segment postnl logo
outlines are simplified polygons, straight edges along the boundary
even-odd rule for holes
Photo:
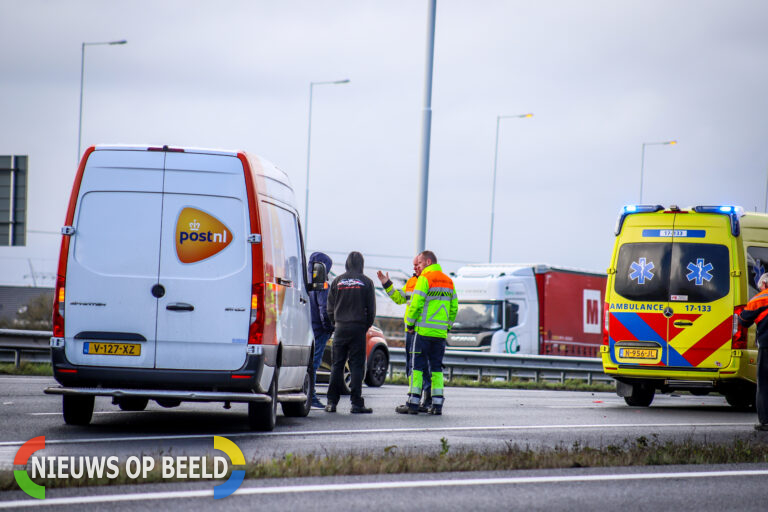
[[[195,263],[211,257],[225,249],[231,242],[233,237],[231,232],[223,223],[213,216],[196,208],[186,207],[179,214],[176,227],[176,250],[179,260],[183,263]]]

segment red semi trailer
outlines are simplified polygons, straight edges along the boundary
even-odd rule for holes
[[[544,265],[478,264],[462,267],[457,271],[454,280],[459,300],[459,310],[453,327],[448,335],[447,348],[493,352],[598,357],[602,339],[604,294],[606,287],[606,274]]]

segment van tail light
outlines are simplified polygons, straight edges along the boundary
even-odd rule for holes
[[[747,349],[748,332],[748,328],[744,327],[739,320],[739,316],[744,307],[745,306],[735,306],[734,308],[732,337],[732,349]]]
[[[248,344],[262,344],[264,333],[265,304],[264,295],[264,283],[252,284],[252,290]]]
[[[60,274],[57,278],[54,297],[53,308],[52,327],[53,325],[53,336],[63,338],[64,336],[64,322],[65,300],[65,278]]]
[[[602,340],[602,345],[609,345],[609,318],[610,314],[609,309],[609,304],[607,301],[604,305],[604,326]]]

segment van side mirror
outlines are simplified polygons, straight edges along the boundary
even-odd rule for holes
[[[316,261],[313,265],[312,278],[312,285],[311,289],[314,291],[321,291],[325,289],[327,285],[327,272],[324,264]]]
[[[518,325],[519,321],[519,314],[518,316],[519,305],[515,303],[509,302],[505,302],[504,330],[507,330]]]

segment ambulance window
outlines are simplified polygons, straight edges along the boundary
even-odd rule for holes
[[[729,293],[730,285],[730,264],[728,247],[723,245],[690,243],[674,243],[672,253],[672,265],[670,273],[670,295],[687,296],[687,302],[710,302],[721,298]]]
[[[757,282],[760,276],[768,270],[768,247],[762,247],[752,246],[747,248],[748,280],[749,285],[748,290],[750,299],[758,292],[757,287]]]
[[[629,300],[644,301],[656,301],[665,302],[669,300],[668,285],[671,251],[672,244],[663,242],[652,242],[648,243],[630,243],[622,245],[620,249],[616,266],[617,272],[614,279],[614,288],[616,293]]]

